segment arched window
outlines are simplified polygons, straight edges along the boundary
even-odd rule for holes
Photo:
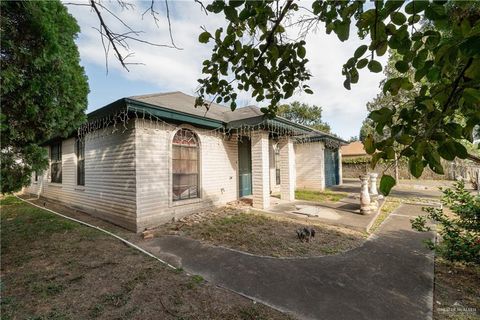
[[[180,129],[175,135],[173,139],[172,152],[172,161],[173,183],[172,189],[174,201],[187,199],[198,198],[199,196],[199,147],[197,135],[192,131],[188,129]]]

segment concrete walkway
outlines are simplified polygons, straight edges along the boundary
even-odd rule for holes
[[[377,237],[372,238],[361,247],[340,255],[302,259],[283,259],[254,256],[223,248],[204,245],[197,241],[174,236],[169,236],[139,243],[144,248],[193,274],[198,274],[215,284],[230,289],[302,319],[390,319],[430,319],[432,315],[433,267],[433,256],[421,241],[433,235],[411,231],[409,218],[421,214],[421,207],[412,205],[403,205],[388,218],[381,227]]]

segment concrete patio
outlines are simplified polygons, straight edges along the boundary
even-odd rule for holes
[[[350,228],[361,231],[366,231],[368,227],[373,221],[377,214],[373,213],[366,215],[360,214],[360,201],[356,195],[352,194],[336,202],[319,202],[298,200],[290,202],[281,200],[274,197],[271,198],[271,207],[264,211],[276,214],[280,214],[292,218],[306,220],[316,222],[322,222],[327,224]],[[383,203],[383,199],[379,203],[379,208]]]

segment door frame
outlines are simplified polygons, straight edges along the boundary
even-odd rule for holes
[[[253,193],[253,182],[252,165],[251,144],[251,140],[247,137],[241,137],[241,141],[240,139],[237,144],[238,162],[238,174],[237,172],[238,179],[238,189],[239,187],[238,197],[241,198],[245,196],[252,195]],[[246,173],[241,173],[240,170],[240,161],[241,155],[243,155],[246,151],[245,152],[246,148],[248,151],[248,158],[250,162],[249,168],[249,172],[250,176],[249,183],[249,192],[248,194],[244,194],[242,193],[244,188],[242,188],[242,179],[241,175]],[[248,142],[248,147],[244,147],[243,149],[240,149],[240,145],[246,143]],[[242,153],[239,151],[242,150]]]

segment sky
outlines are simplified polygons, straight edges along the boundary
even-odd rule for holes
[[[76,42],[79,48],[81,63],[87,73],[90,88],[88,113],[120,98],[136,95],[174,91],[181,91],[194,96],[198,85],[197,79],[201,78],[202,62],[211,56],[211,45],[199,44],[198,39],[202,26],[211,32],[226,23],[222,15],[205,14],[194,0],[184,1],[169,0],[170,16],[175,44],[182,50],[154,46],[138,42],[129,42],[130,50],[135,55],[127,61],[141,64],[129,66],[129,71],[125,70],[110,52],[107,60],[102,44],[100,35],[95,28],[99,27],[98,19],[94,12],[87,6],[67,4],[67,9],[76,18],[81,30]],[[321,26],[315,33],[310,33],[307,37],[307,57],[309,61],[308,67],[313,77],[308,83],[315,93],[311,95],[299,92],[285,102],[299,101],[323,107],[323,120],[330,124],[333,132],[346,139],[358,135],[363,119],[367,116],[366,103],[371,100],[380,92],[379,83],[384,77],[382,73],[374,74],[366,70],[361,70],[359,83],[352,86],[352,90],[348,91],[343,86],[344,77],[341,73],[342,66],[350,58],[357,47],[363,43],[352,31],[350,40],[341,43],[334,34],[328,35]],[[135,8],[123,9],[113,1],[103,3],[135,31],[142,31],[139,38],[153,43],[170,44],[164,1],[156,1],[155,8],[159,12],[157,25],[149,13],[142,15],[151,1],[131,1]],[[115,31],[124,31],[125,27],[112,16],[104,14],[105,21]],[[246,93],[240,93],[238,105],[258,104]],[[306,7],[310,7],[310,2],[299,2]],[[383,57],[379,60],[384,64],[387,57]],[[79,0],[76,4],[88,4]],[[268,103],[259,102],[260,107]]]

